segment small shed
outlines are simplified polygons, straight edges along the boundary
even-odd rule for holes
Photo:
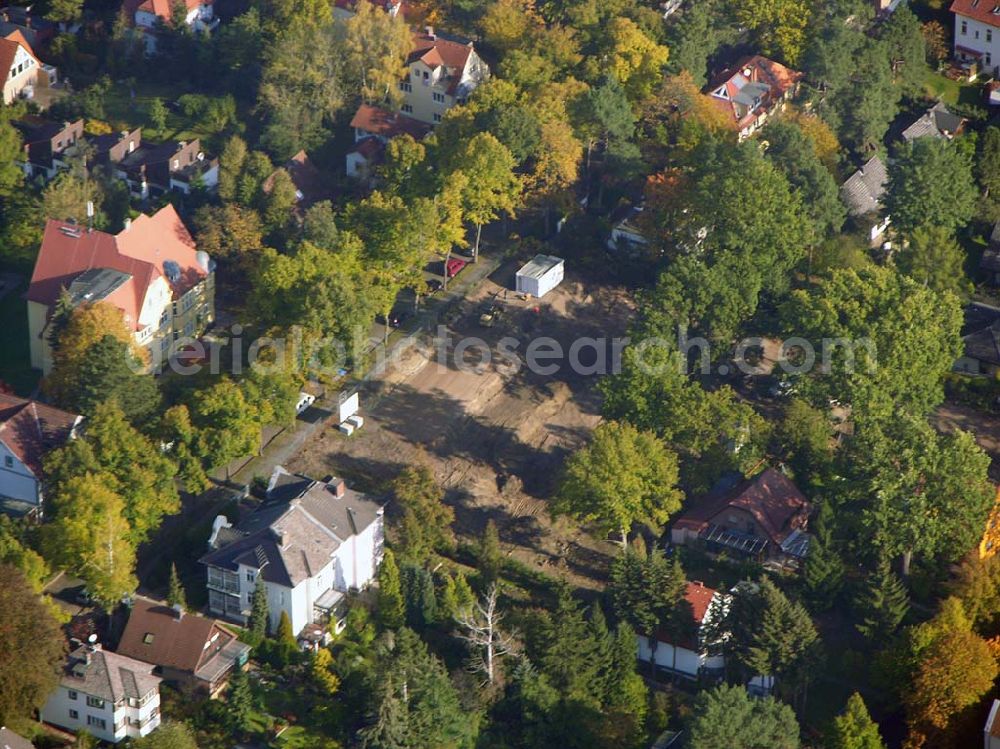
[[[561,283],[564,277],[564,259],[553,256],[539,254],[519,269],[516,274],[516,291],[538,297],[542,297]]]

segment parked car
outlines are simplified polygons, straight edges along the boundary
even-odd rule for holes
[[[469,262],[460,258],[450,258],[446,265],[446,274],[448,278],[452,278],[458,274]]]
[[[296,405],[296,413],[300,415],[311,406],[315,402],[316,398],[314,395],[304,392],[299,392],[299,398]]]
[[[480,325],[484,327],[493,327],[502,317],[504,313],[504,308],[499,304],[494,302],[485,305],[479,319]]]

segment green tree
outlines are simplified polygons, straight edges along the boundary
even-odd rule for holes
[[[820,471],[830,464],[833,455],[832,444],[832,427],[828,417],[823,411],[810,405],[804,399],[794,398],[787,403],[778,431],[782,445],[791,457],[796,470],[807,474]]]
[[[521,187],[520,178],[514,173],[515,161],[509,149],[490,133],[484,132],[476,135],[456,152],[450,170],[462,172],[468,180],[462,198],[465,217],[476,225],[476,237],[473,249],[473,258],[478,259],[482,225],[494,220],[502,213],[512,215],[519,202]]]
[[[824,745],[828,749],[885,749],[885,745],[879,733],[878,726],[871,718],[864,701],[860,694],[855,692],[849,698],[844,711],[834,719],[827,741]]]
[[[267,591],[262,574],[258,575],[256,580],[255,589],[251,596],[251,611],[247,627],[253,637],[254,642],[258,644],[262,642],[267,634],[269,618],[269,609],[267,597]]]
[[[379,586],[377,598],[377,608],[379,620],[383,627],[387,629],[396,629],[402,626],[405,618],[405,604],[402,592],[399,570],[396,564],[394,555],[391,550],[387,549],[379,568],[378,576]]]
[[[223,379],[208,388],[194,391],[188,404],[192,422],[197,431],[197,452],[209,467],[217,468],[225,466],[228,478],[229,463],[235,459],[256,453],[260,445],[260,430],[259,413],[247,403],[243,392],[237,384],[228,379]]]
[[[142,364],[134,355],[130,345],[109,334],[87,349],[77,364],[74,376],[77,387],[62,400],[66,407],[81,414],[91,414],[99,403],[113,399],[130,422],[137,423],[147,418],[158,408],[161,398],[153,375],[141,373]]]
[[[167,721],[159,726],[154,732],[134,742],[133,746],[137,749],[198,749],[194,734],[191,728],[185,723],[173,721]]]
[[[927,69],[926,54],[926,45],[920,22],[909,6],[905,6],[900,14],[892,13],[882,26],[880,35],[885,44],[897,81],[905,95],[911,97],[922,93],[925,74]]]
[[[87,426],[82,436],[69,442],[66,446],[50,453],[45,460],[45,469],[56,507],[64,499],[70,499],[71,491],[67,486],[70,481],[90,476],[124,502],[124,519],[128,524],[132,541],[137,544],[147,539],[158,527],[163,517],[178,511],[180,504],[174,480],[176,471],[172,462],[162,454],[156,444],[129,424],[115,401],[97,405],[87,421]]]
[[[794,713],[790,707],[772,698],[752,699],[742,686],[723,685],[708,691],[701,692],[696,699],[689,731],[688,745],[693,749],[718,749],[722,747],[745,747],[749,749],[796,749],[800,746],[799,737],[799,727]]]
[[[246,162],[248,151],[246,142],[238,136],[234,135],[227,140],[220,155],[219,160],[218,194],[223,201],[234,201],[237,195],[237,184]]]
[[[807,598],[815,611],[827,610],[833,605],[843,586],[845,571],[845,566],[832,536],[832,510],[829,502],[823,502],[817,515],[810,527],[813,537],[810,542],[809,551],[804,567],[802,578]]]
[[[966,255],[962,247],[948,229],[940,226],[920,226],[913,230],[909,248],[903,250],[899,258],[900,267],[906,274],[925,287],[942,294],[949,292],[961,298],[967,296],[972,290],[972,285],[964,270]]]
[[[810,21],[810,6],[802,0],[768,0],[768,2],[739,5],[736,9],[736,20],[740,25],[749,29],[754,33],[759,47],[764,54],[781,59],[788,65],[795,66],[804,48],[807,37],[807,28]]]
[[[980,136],[978,140],[978,153],[976,165],[976,175],[980,186],[985,194],[988,205],[994,206],[990,219],[1000,219],[1000,212],[997,208],[1000,204],[1000,127],[990,126]],[[0,135],[0,144],[4,140]]]
[[[12,566],[21,572],[36,593],[41,593],[49,575],[49,569],[45,559],[26,543],[25,537],[27,528],[23,524],[17,523],[6,515],[0,515],[0,564]]]
[[[893,226],[905,236],[912,237],[915,230],[921,227],[933,227],[953,233],[967,224],[974,214],[977,196],[973,174],[971,153],[957,143],[935,138],[918,138],[902,147],[897,157],[889,164],[889,179],[884,200],[886,211],[892,216]]]
[[[677,457],[653,433],[640,431],[626,422],[606,422],[595,429],[592,442],[569,458],[552,511],[557,514],[569,514],[584,522],[595,522],[605,533],[615,531],[620,532],[622,547],[626,547],[628,534],[634,522],[646,522],[659,525],[680,508],[682,493],[677,487],[678,471]]]
[[[282,610],[280,614],[279,621],[275,636],[279,643],[284,646],[292,648],[297,647],[296,637],[289,617],[287,611]]]
[[[539,666],[553,687],[566,699],[579,701],[585,704],[599,704],[601,697],[600,682],[597,676],[601,665],[594,657],[596,646],[591,634],[581,606],[573,597],[568,585],[560,585],[556,606],[545,623],[543,645]]]
[[[171,563],[170,573],[168,587],[168,592],[166,600],[169,606],[180,606],[183,610],[187,609],[186,597],[183,586],[180,580],[175,563]]]
[[[226,698],[226,714],[230,728],[240,734],[244,734],[252,728],[251,719],[254,706],[254,700],[249,679],[245,670],[237,667],[230,678]]]
[[[444,492],[435,480],[432,471],[425,466],[405,468],[393,482],[393,496],[402,512],[399,528],[401,553],[420,562],[439,547],[445,549],[454,546],[454,535],[451,528],[454,518],[454,510],[444,503]]]
[[[177,477],[182,483],[186,491],[196,494],[206,491],[211,485],[200,458],[197,454],[197,432],[191,421],[190,412],[186,405],[178,404],[166,410],[161,417],[159,433],[163,443],[170,446],[167,452],[177,465]]]
[[[125,502],[96,476],[88,473],[70,479],[61,485],[59,493],[52,501],[55,519],[48,527],[46,538],[47,557],[73,571],[86,585],[92,597],[110,611],[124,596],[132,594],[138,585],[134,575],[136,553],[131,529],[127,520]]]
[[[154,98],[148,103],[147,114],[147,120],[152,128],[162,135],[164,132],[166,125],[168,113],[163,101],[159,98]]]
[[[860,590],[856,596],[854,606],[860,617],[855,627],[869,642],[874,644],[886,642],[898,629],[906,617],[909,610],[909,599],[906,589],[885,560],[880,560],[876,567],[875,574]]]
[[[45,19],[61,24],[70,24],[80,19],[82,15],[83,7],[83,0],[50,0],[47,4],[48,9],[45,15]]]
[[[269,190],[262,198],[261,213],[265,227],[271,232],[277,232],[284,228],[292,217],[292,213],[297,201],[297,189],[288,172],[283,168],[277,170],[273,175]]]
[[[19,720],[30,720],[33,711],[42,707],[58,686],[64,657],[64,640],[58,623],[21,571],[8,564],[0,564],[0,606],[4,612],[4,626],[0,628],[0,721],[7,725]]]
[[[18,131],[10,122],[10,118],[0,110],[0,194],[6,198],[12,195],[23,183],[24,173],[17,165],[18,160],[22,157],[22,139]]]

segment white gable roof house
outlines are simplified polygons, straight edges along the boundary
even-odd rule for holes
[[[217,517],[209,543],[210,551],[199,561],[206,565],[210,612],[243,623],[248,617],[258,576],[264,580],[272,629],[277,627],[282,611],[286,612],[297,635],[309,625],[324,624],[332,619],[339,629],[346,592],[366,587],[375,577],[384,552],[384,508],[377,500],[348,488],[342,478],[320,481],[291,473],[279,465],[270,478],[266,499],[259,509],[234,527],[222,516]]]

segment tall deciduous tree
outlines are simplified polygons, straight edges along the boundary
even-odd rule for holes
[[[503,614],[498,605],[498,589],[495,583],[487,590],[485,596],[470,609],[459,614],[457,621],[460,631],[459,637],[466,641],[471,651],[470,669],[483,676],[485,684],[493,685],[498,677],[499,660],[512,652],[514,645],[512,637],[502,629]]]
[[[241,388],[229,379],[223,379],[213,386],[193,392],[189,406],[192,422],[197,429],[197,451],[209,467],[216,468],[225,466],[227,471],[229,463],[236,458],[252,455],[258,450],[260,442],[260,425],[257,411],[248,404]]]
[[[669,55],[668,49],[654,41],[633,21],[626,17],[612,19],[606,31],[609,48],[607,54],[608,72],[620,82],[632,100],[642,100],[649,96],[662,77],[662,69],[666,65]]]
[[[354,15],[344,23],[343,36],[343,47],[347,57],[346,79],[353,84],[350,90],[360,90],[362,98],[366,101],[396,110],[403,99],[399,84],[405,73],[404,61],[411,48],[411,33],[402,14],[389,14],[365,0],[361,0],[356,6]]]
[[[64,640],[57,621],[21,572],[10,564],[0,564],[0,607],[4,612],[4,624],[0,629],[0,721],[8,725],[13,721],[30,718],[33,711],[41,707],[58,686],[64,651]]]
[[[61,399],[65,407],[74,412],[89,415],[102,402],[114,399],[130,422],[139,423],[149,417],[158,407],[161,399],[160,394],[152,374],[143,373],[143,365],[134,352],[131,343],[124,342],[109,333],[85,351],[76,366],[73,376],[76,386]]]
[[[558,514],[569,514],[584,522],[596,522],[604,532],[620,532],[623,549],[627,542],[627,535],[634,522],[648,522],[658,525],[679,509],[682,495],[677,486],[678,464],[676,455],[652,433],[640,431],[626,422],[606,422],[595,429],[592,442],[568,459],[553,511]]]
[[[769,0],[765,2],[741,4],[736,7],[736,18],[739,24],[751,30],[756,37],[759,47],[763,53],[780,59],[791,67],[796,65],[804,48],[807,37],[806,32],[810,19],[810,6],[802,0]]]
[[[901,253],[899,263],[904,272],[923,286],[939,293],[951,293],[961,298],[969,294],[972,289],[972,285],[965,272],[966,254],[952,232],[943,226],[929,225],[915,228],[910,238],[910,246]]]
[[[135,741],[133,745],[136,749],[199,749],[192,730],[186,723],[174,721],[167,721],[159,726],[154,732]]]

